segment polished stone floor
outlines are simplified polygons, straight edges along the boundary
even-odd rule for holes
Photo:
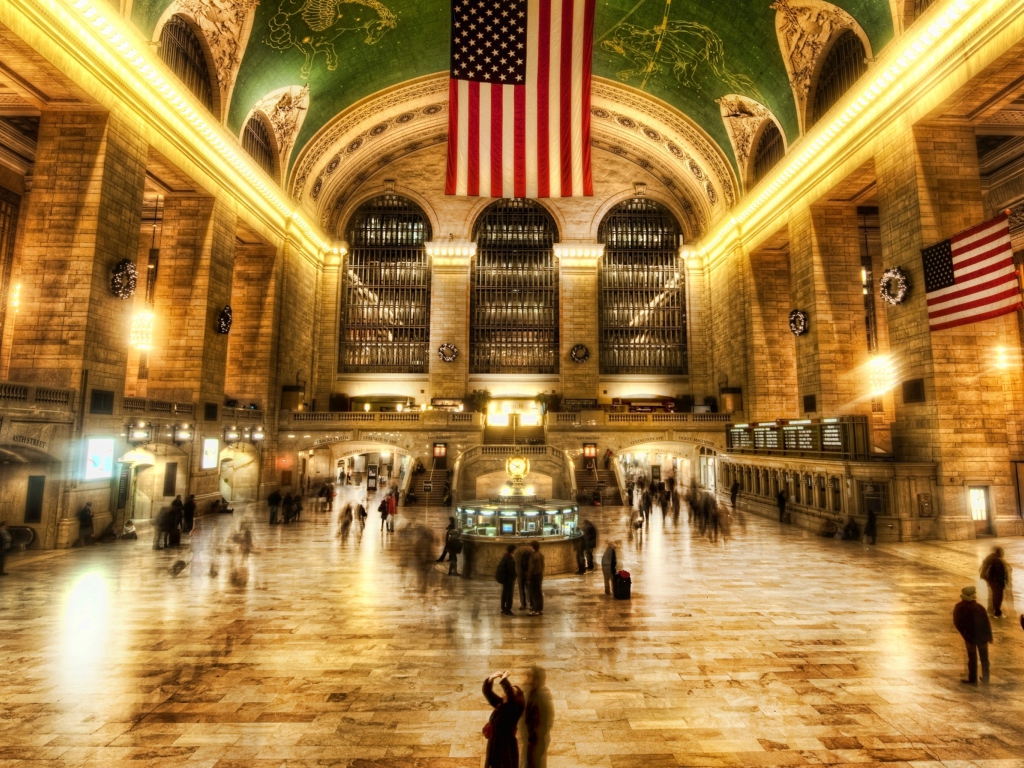
[[[309,514],[297,525],[268,527],[262,507],[253,516],[253,552],[244,561],[236,531],[248,514],[241,506],[235,515],[204,520],[190,550],[155,552],[148,540],[12,557],[0,586],[0,766],[135,766],[450,768],[481,765],[484,743],[480,731],[488,715],[479,684],[492,670],[509,669],[517,679],[534,662],[546,667],[557,711],[548,762],[551,767],[876,765],[1024,767],[1024,634],[1015,616],[996,626],[991,685],[962,686],[963,652],[949,615],[962,585],[972,582],[991,541],[876,547],[826,540],[755,517],[725,545],[694,536],[683,515],[676,525],[657,515],[642,540],[627,540],[622,509],[587,509],[603,538],[622,538],[621,564],[634,575],[632,602],[607,599],[599,573],[548,579],[544,617],[500,616],[496,582],[464,580],[411,568],[413,537],[402,527],[422,523],[441,528],[446,510],[403,509],[397,533],[383,536],[373,515],[365,532],[341,544],[330,516]],[[1024,538],[1001,542],[1024,579]],[[177,576],[169,570],[177,559],[188,563]]]

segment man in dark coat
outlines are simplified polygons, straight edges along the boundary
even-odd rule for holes
[[[502,585],[501,596],[501,614],[510,616],[514,614],[512,610],[514,588],[516,580],[516,564],[513,555],[516,548],[514,544],[509,544],[497,567],[496,574],[496,580]]]
[[[593,571],[595,567],[594,560],[594,551],[597,545],[598,537],[598,533],[595,525],[590,520],[585,520],[582,527],[583,537],[584,552],[586,563],[586,570]]]
[[[528,602],[529,592],[528,588],[529,580],[529,564],[532,551],[529,547],[523,547],[516,556],[518,569],[518,579],[520,598],[520,610],[526,610],[529,604]]]
[[[730,489],[730,495],[731,505],[735,510],[738,494],[740,489],[740,485],[738,481],[734,481]]]
[[[872,545],[878,540],[878,515],[875,514],[875,510],[869,508],[868,513],[868,520],[864,525],[864,536],[866,537],[870,536]]]
[[[508,682],[508,672],[491,674],[483,683],[483,695],[494,709],[484,730],[488,740],[484,768],[519,768],[519,752],[516,734],[519,720],[525,710],[525,701],[522,691]],[[500,696],[493,691],[493,684],[496,680],[501,687],[504,695]]]
[[[529,545],[532,549],[529,565],[529,588],[532,608],[529,615],[543,615],[543,596],[542,585],[545,568],[545,559],[543,554],[540,550],[540,542],[534,541]]]
[[[195,495],[189,495],[182,508],[183,516],[183,523],[182,532],[191,532],[194,526],[194,519],[196,508]]]
[[[448,525],[445,530],[444,537],[444,547],[440,556],[437,560],[437,562],[443,562],[450,554],[448,546],[448,536],[450,532],[456,528],[456,522],[455,517],[450,516]]]
[[[966,646],[968,661],[968,678],[960,681],[967,684],[976,684],[978,680],[978,656],[981,660],[982,672],[981,681],[987,683],[989,679],[989,667],[988,646],[993,640],[990,622],[985,608],[976,602],[976,589],[973,585],[963,588],[960,601],[955,607],[953,613],[953,621],[956,628],[963,638]]]
[[[526,728],[524,752],[524,768],[546,768],[546,758],[554,716],[552,697],[546,685],[546,674],[543,668],[535,666],[529,672],[524,718]]]
[[[279,490],[275,489],[267,498],[267,501],[269,509],[269,524],[272,525],[278,523],[278,511],[282,502],[282,497]]]
[[[93,521],[92,502],[88,501],[78,512],[77,515],[79,522],[79,541],[83,544],[92,543],[93,529]]]

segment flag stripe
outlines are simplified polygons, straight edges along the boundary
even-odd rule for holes
[[[459,80],[459,90],[458,103],[463,106],[458,116],[458,165],[457,194],[468,195],[469,164],[469,90],[470,82],[463,80]]]
[[[451,78],[449,90],[449,113],[448,146],[445,189],[447,195],[457,194],[458,162],[458,153],[460,143],[458,139],[459,123],[458,94],[460,81]]]
[[[514,131],[514,189],[513,193],[515,197],[521,198],[527,196],[527,180],[528,176],[526,162],[526,88],[512,87],[515,120]]]
[[[991,259],[994,257],[1004,257],[1010,240],[1006,237],[1006,242],[1000,243],[992,247],[972,251],[959,257],[955,255],[953,259],[955,272],[958,278],[972,266]]]
[[[1000,215],[990,220],[974,226],[956,234],[950,239],[955,245],[961,245],[980,235],[990,228],[997,228],[1003,221],[1008,221],[1008,217],[1004,214]]]
[[[1019,295],[1018,291],[1015,286],[1008,288],[1004,285],[994,285],[983,291],[973,293],[974,299],[970,301],[958,301],[944,307],[929,310],[929,318],[941,318],[953,314],[957,314]]]
[[[468,84],[469,95],[468,104],[468,135],[467,139],[468,157],[467,196],[479,196],[480,169],[479,164],[480,138],[480,83],[471,80]]]
[[[560,118],[560,176],[561,196],[572,197],[572,116],[573,18],[574,0],[562,0],[562,20],[560,54],[559,112]]]
[[[1022,308],[1022,304],[1019,296],[1005,300],[998,305],[986,312],[980,313],[973,311],[962,313],[963,317],[951,318],[946,318],[944,322],[929,325],[932,332],[968,324],[1009,314]]]
[[[552,0],[539,0],[539,18],[537,58],[537,176],[538,180],[537,197],[549,197],[550,190],[549,109],[550,51]]]
[[[503,113],[504,101],[503,87],[499,84],[491,84],[489,87],[491,103],[490,148],[490,160],[491,164],[490,175],[490,196],[499,198],[503,197],[504,133]]]

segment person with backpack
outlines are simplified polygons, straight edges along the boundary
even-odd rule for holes
[[[445,547],[449,554],[449,568],[448,575],[454,575],[458,576],[458,555],[462,553],[463,545],[461,538],[461,533],[457,528],[453,528],[447,531]]]
[[[512,610],[513,596],[516,579],[516,564],[513,555],[516,548],[515,544],[509,544],[496,569],[496,579],[501,585],[501,611],[502,615],[510,616],[514,615]]]

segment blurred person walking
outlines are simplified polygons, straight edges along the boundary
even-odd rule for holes
[[[449,553],[449,566],[448,575],[453,575],[458,576],[458,555],[463,551],[463,544],[461,538],[461,533],[458,529],[453,527],[447,530],[444,549]],[[465,564],[463,569],[465,572]]]
[[[353,521],[353,513],[351,504],[346,504],[341,513],[340,520],[339,534],[343,543],[347,542]]]
[[[981,578],[987,583],[990,592],[989,603],[989,609],[994,618],[1003,618],[1002,607],[1004,591],[1010,584],[1011,568],[1004,558],[1004,552],[1003,548],[996,546],[983,562],[980,571]]]
[[[594,558],[594,551],[597,545],[598,537],[598,533],[595,525],[589,520],[585,520],[582,527],[583,537],[583,552],[586,563],[586,570],[593,571],[595,567]]]
[[[779,514],[779,522],[784,523],[786,508],[788,500],[788,496],[785,489],[780,489],[776,498]]]
[[[501,614],[509,616],[514,615],[512,609],[514,589],[516,578],[516,564],[513,554],[516,548],[514,544],[509,544],[496,569],[496,579],[501,586]]]
[[[976,684],[978,680],[978,660],[980,656],[982,670],[981,681],[987,683],[989,679],[989,667],[988,644],[993,641],[991,627],[986,610],[976,602],[976,588],[972,586],[964,587],[961,593],[961,601],[954,607],[953,616],[954,625],[965,642],[968,666],[968,677],[960,682],[967,684]]]
[[[190,533],[194,527],[194,523],[196,507],[195,495],[189,495],[182,507],[182,531],[186,533]]]
[[[75,545],[83,545],[88,543],[92,543],[93,531],[93,520],[92,503],[90,500],[78,511],[77,516],[79,523],[79,537]]]
[[[528,671],[524,716],[525,730],[525,746],[521,759],[520,768],[546,768],[546,758],[554,716],[553,704],[551,694],[546,685],[546,671],[537,665]]]
[[[456,522],[455,517],[449,516],[448,521],[449,521],[444,533],[444,546],[441,554],[436,562],[444,562],[446,556],[451,556],[448,547],[448,536],[451,531],[456,528]]]
[[[739,481],[735,479],[730,489],[730,494],[731,506],[735,509],[740,486]]]
[[[8,529],[6,521],[0,519],[0,576],[5,576],[9,574],[5,571],[5,562],[7,553],[11,548],[13,544],[13,538]]]

